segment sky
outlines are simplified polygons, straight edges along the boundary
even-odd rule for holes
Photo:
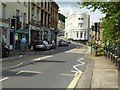
[[[59,9],[59,13],[63,14],[63,15],[67,16],[71,9],[73,11],[78,11],[89,14],[90,16],[90,21],[91,23],[95,22],[99,22],[101,20],[99,19],[105,16],[105,14],[103,14],[98,10],[94,11],[96,12],[91,12],[92,8],[91,10],[89,10],[85,8],[80,9],[80,7],[75,0],[73,3],[73,0],[53,0],[56,1],[57,5],[58,3]]]

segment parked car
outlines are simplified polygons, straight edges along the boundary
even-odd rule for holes
[[[33,49],[36,50],[49,50],[50,48],[50,46],[47,41],[36,41],[35,43],[34,41]]]
[[[68,41],[68,44],[71,44],[71,41]]]
[[[56,45],[54,41],[50,42],[52,43],[48,43],[50,44],[50,48],[52,49],[56,49]]]
[[[1,42],[0,46],[1,45],[0,49],[1,47],[2,51],[2,58],[7,57],[9,56],[10,52],[10,51],[7,45],[6,44]]]
[[[49,42],[44,40],[43,43],[47,46],[47,50],[50,50],[51,49],[51,45],[48,43]]]
[[[63,40],[61,40],[60,42],[59,40],[58,46],[68,46],[69,45],[67,41]]]

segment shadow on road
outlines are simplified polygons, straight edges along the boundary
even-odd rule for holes
[[[2,77],[6,77],[17,76],[25,76],[27,77],[30,76],[28,77],[33,76],[39,73],[26,72],[22,72],[18,74],[17,73],[19,72],[15,71],[11,71],[7,70],[3,72],[2,73]]]
[[[39,61],[34,61],[36,62],[49,63],[63,63],[67,61],[63,61],[51,60],[41,60]]]

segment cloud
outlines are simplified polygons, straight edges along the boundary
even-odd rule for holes
[[[59,13],[61,13],[66,16],[69,14],[70,10],[74,11],[78,11],[89,14],[90,16],[91,22],[98,22],[101,20],[98,20],[106,15],[104,14],[100,14],[102,13],[98,10],[94,11],[96,12],[91,12],[92,8],[91,10],[89,10],[85,8],[80,9],[80,6],[75,2],[57,2],[60,8],[58,9],[60,10]]]
[[[60,13],[61,13],[65,15],[66,17],[68,14],[71,10],[74,11],[81,11],[78,4],[75,2],[58,2],[58,4],[60,8],[59,7]]]
[[[67,16],[71,10],[74,11],[80,11],[79,8],[68,6],[66,7],[61,7],[60,9],[60,13],[65,14],[63,15]]]

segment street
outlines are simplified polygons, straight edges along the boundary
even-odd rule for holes
[[[97,90],[101,89],[110,90],[118,90],[120,85],[119,81],[120,71],[120,28],[120,0],[105,0],[94,2],[89,2],[89,0],[78,0],[80,1],[72,0],[19,0],[10,2],[6,0],[1,0],[0,3],[0,52],[0,86],[2,90],[15,90],[20,89],[24,90],[45,89],[50,89],[81,90]]]
[[[6,59],[2,61],[2,80],[1,78],[2,84],[2,88],[74,88],[76,85],[79,79],[87,64],[90,63],[90,59],[85,58],[84,55],[88,50],[87,50],[86,46],[80,45],[73,43],[66,47],[57,47],[57,49],[55,49],[47,51],[31,51],[31,53],[23,55],[23,56],[13,59],[8,60]]]

